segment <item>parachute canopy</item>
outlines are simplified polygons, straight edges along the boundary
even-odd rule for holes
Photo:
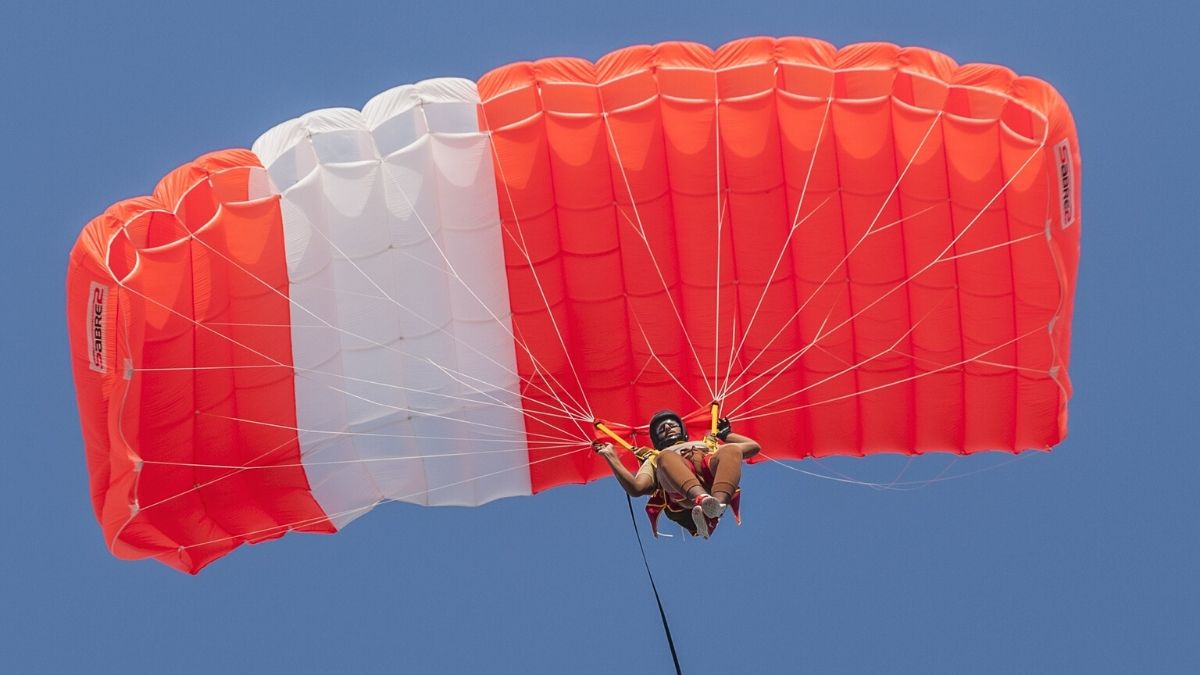
[[[115,556],[151,557],[192,574],[234,548],[296,531],[334,532],[383,501],[467,506],[609,475],[587,446],[596,419],[630,432],[658,409],[705,410],[712,400],[772,457],[1047,449],[1065,436],[1070,323],[1080,227],[1079,152],[1071,113],[1051,86],[993,65],[960,65],[933,51],[875,43],[842,48],[806,38],[751,38],[713,49],[677,42],[623,49],[593,63],[568,57],[504,66],[478,80],[438,79],[391,89],[358,109],[317,110],[270,129],[248,150],[217,151],[165,176],[152,195],[115,204],[84,228],[71,254],[67,287],[70,341],[95,511]]]

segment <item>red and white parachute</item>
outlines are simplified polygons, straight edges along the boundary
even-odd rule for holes
[[[1069,333],[1080,227],[1078,143],[1069,110],[1051,86],[991,64],[959,66],[938,52],[875,43],[842,48],[805,38],[751,38],[713,49],[685,42],[631,47],[591,62],[566,57],[503,66],[479,80],[439,79],[385,91],[362,108],[317,110],[268,130],[250,149],[213,152],[167,175],[150,196],[117,203],[85,227],[71,255],[67,288],[70,343],[95,509],[112,552],[122,558],[152,557],[192,573],[236,547],[297,531],[334,532],[383,501],[472,505],[609,475],[588,447],[597,418],[629,431],[658,409],[706,410],[712,400],[773,457],[1047,449],[1065,435]]]

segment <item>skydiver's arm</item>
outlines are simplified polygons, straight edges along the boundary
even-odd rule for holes
[[[614,475],[621,486],[629,495],[634,497],[647,495],[654,491],[654,476],[643,474],[634,475],[620,461],[615,450],[611,444],[606,443],[596,448],[596,452],[605,459]]]
[[[758,453],[761,448],[759,444],[751,438],[731,432],[726,436],[726,445],[737,445],[741,451],[743,459],[749,459]]]

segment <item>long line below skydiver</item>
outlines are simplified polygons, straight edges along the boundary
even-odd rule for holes
[[[663,410],[653,415],[647,427],[654,450],[635,447],[630,449],[642,463],[635,475],[622,464],[613,445],[607,442],[594,444],[595,451],[604,458],[620,484],[631,497],[651,495],[646,508],[656,535],[657,516],[662,512],[695,536],[708,538],[725,512],[732,512],[737,520],[740,497],[741,462],[759,453],[760,445],[750,438],[732,433],[729,421],[723,418],[718,420],[715,431],[696,441],[689,440],[684,420],[675,411]]]

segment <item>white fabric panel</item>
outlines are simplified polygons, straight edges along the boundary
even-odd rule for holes
[[[528,458],[520,401],[489,137],[479,131],[476,115],[478,94],[472,81],[441,79],[393,89],[372,99],[361,112],[348,109],[318,110],[270,129],[253,146],[281,197],[291,294],[298,425],[303,459],[314,496],[339,528],[384,499],[433,505],[477,505],[500,497],[530,494]]]

